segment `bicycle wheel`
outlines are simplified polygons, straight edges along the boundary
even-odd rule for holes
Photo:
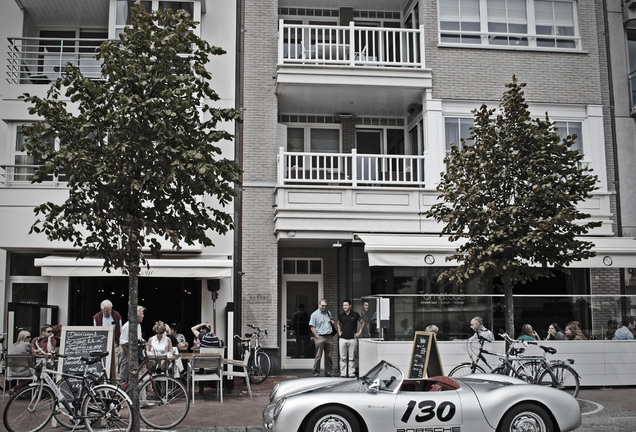
[[[551,386],[567,392],[576,398],[578,395],[580,388],[580,381],[578,375],[570,366],[563,364],[555,364],[550,366],[550,370],[544,369],[541,373],[537,382],[537,384],[542,385]]]
[[[81,401],[80,397],[81,389],[81,380],[70,378],[63,378],[56,383],[69,403],[77,405],[74,408],[80,413]],[[58,403],[54,413],[54,417],[57,422],[68,429],[80,430],[85,428],[83,419],[74,419],[62,403]]]
[[[133,423],[133,408],[129,398],[122,390],[115,386],[103,384],[93,387],[95,394],[94,399],[90,394],[86,394],[83,399],[81,407],[81,412],[85,419],[85,426],[89,431],[98,432],[128,432],[132,429]]]
[[[541,361],[531,360],[526,361],[522,361],[519,365],[516,370],[516,377],[524,380],[529,383],[535,383],[537,380],[543,368],[543,364]]]
[[[34,385],[26,388],[20,391],[9,400],[4,410],[3,419],[4,425],[9,432],[37,432],[48,424],[53,414],[57,401],[51,389],[45,386]]]
[[[146,401],[140,401],[142,408],[140,411],[140,418],[149,426],[158,429],[167,429],[175,427],[184,420],[189,410],[190,403],[187,391],[183,384],[177,380],[166,376],[157,376],[150,380],[146,381],[142,386],[140,390],[140,395],[146,394]]]
[[[475,364],[469,363],[462,363],[451,370],[448,376],[451,377],[461,377],[473,373],[487,373],[481,366]]]
[[[270,372],[271,364],[269,356],[265,353],[260,351],[254,356],[250,357],[248,364],[249,377],[252,384],[260,384],[264,382],[267,378]]]

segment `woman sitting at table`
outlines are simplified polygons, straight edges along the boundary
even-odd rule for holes
[[[155,335],[150,338],[147,343],[147,351],[150,360],[155,359],[157,368],[164,372],[165,372],[168,366],[166,358],[159,360],[156,357],[162,355],[166,356],[168,355],[172,356],[173,350],[171,339],[166,336],[166,325],[161,321],[157,321],[153,327]]]
[[[153,331],[155,332],[155,336],[153,336],[148,340],[147,347],[147,351],[155,354],[164,355],[173,352],[171,339],[166,336],[166,325],[161,321],[157,321],[153,327]]]

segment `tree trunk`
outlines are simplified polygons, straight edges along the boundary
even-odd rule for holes
[[[511,280],[505,278],[504,283],[504,300],[505,310],[504,314],[505,322],[505,331],[510,337],[514,339],[514,312],[513,289],[513,285]]]
[[[128,393],[133,403],[133,432],[139,432],[140,428],[140,419],[139,412],[140,408],[138,370],[139,370],[138,339],[137,329],[139,325],[137,314],[138,300],[138,285],[139,263],[133,264],[129,270],[129,293],[128,310],[129,332],[129,372]]]

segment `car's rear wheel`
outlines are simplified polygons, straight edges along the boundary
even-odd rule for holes
[[[552,421],[546,410],[534,404],[521,404],[510,409],[503,417],[496,432],[514,432],[518,431],[535,432],[554,432],[554,427]]]
[[[344,408],[336,406],[319,408],[308,420],[305,430],[307,432],[357,432],[361,430],[358,420],[351,412]]]

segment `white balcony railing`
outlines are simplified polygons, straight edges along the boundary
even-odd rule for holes
[[[48,84],[61,77],[69,63],[79,68],[86,78],[97,80],[101,79],[101,62],[95,58],[96,49],[103,43],[104,39],[38,38],[22,37],[24,38],[8,38],[6,73],[6,80],[12,84]]]
[[[279,25],[279,64],[371,66],[424,68],[424,33],[423,26],[417,29],[365,27],[357,26],[352,22],[347,26],[330,26],[287,24],[280,20]]]
[[[40,165],[0,165],[0,187],[24,186],[27,185],[36,186],[31,183],[31,180],[34,174],[40,167]],[[49,186],[57,186],[61,184],[65,185],[67,179],[65,174],[55,175],[51,174],[41,183],[38,185]]]
[[[425,156],[399,155],[358,154],[354,148],[351,153],[319,153],[287,152],[280,148],[278,160],[278,185],[336,185],[357,187],[358,186],[394,186],[425,187],[424,165]]]

